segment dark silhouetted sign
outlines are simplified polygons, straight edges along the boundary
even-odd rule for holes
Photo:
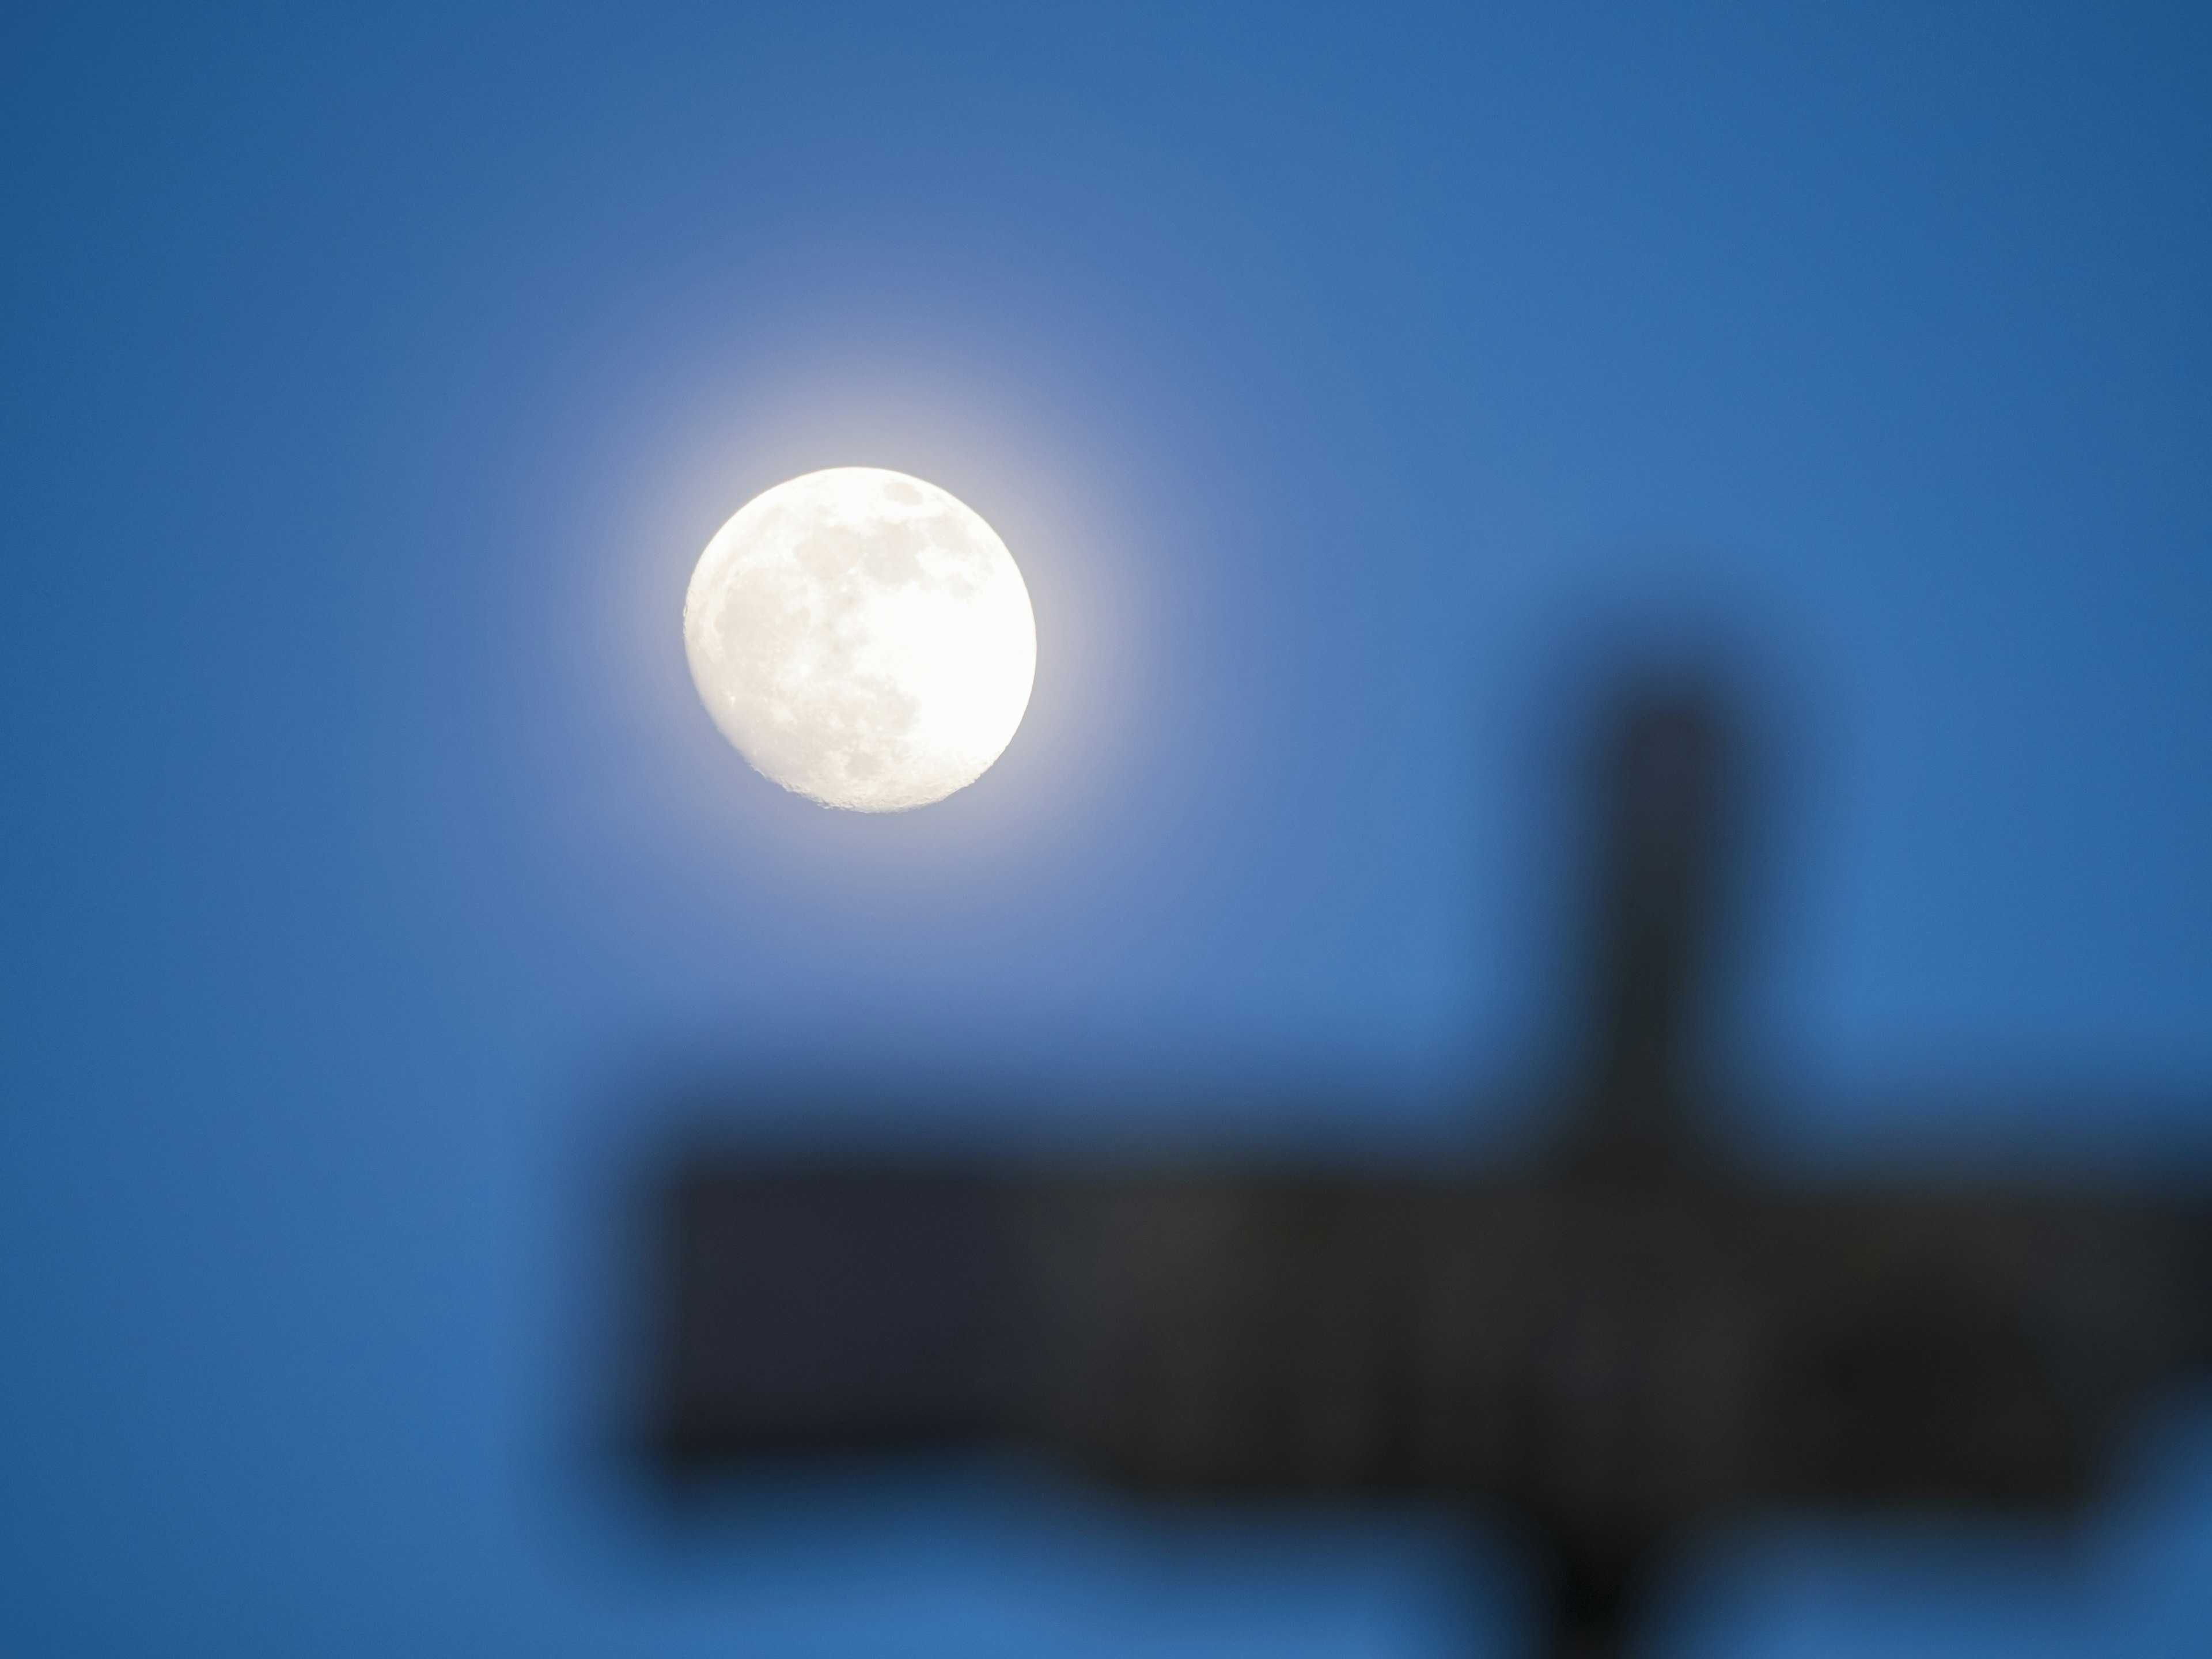
[[[1521,1172],[1386,1177],[1316,1171],[964,1169],[695,1161],[669,1195],[668,1313],[654,1444],[672,1469],[694,1470],[769,1450],[973,1437],[1026,1438],[1117,1484],[1162,1492],[1460,1495],[1518,1520],[1549,1563],[1555,1653],[1590,1656],[1618,1651],[1649,1573],[1693,1528],[1753,1510],[1821,1505],[2064,1510],[2084,1499],[2116,1431],[2163,1381],[2212,1358],[2212,1227],[2199,1209],[2052,1190],[1771,1188],[1743,1177],[1704,1141],[1685,1047],[1708,975],[1733,778],[1718,707],[1688,691],[1651,690],[1627,702],[1599,770],[1603,812],[1591,1048],[1575,1115],[1549,1157]]]

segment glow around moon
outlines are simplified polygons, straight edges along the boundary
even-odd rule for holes
[[[787,789],[834,808],[896,812],[939,800],[981,777],[1004,750],[1024,718],[1035,676],[1036,629],[1027,589],[1007,548],[983,519],[945,489],[892,471],[851,466],[805,474],[756,496],[725,524],[700,557],[689,587],[683,621],[693,682],[715,724],[758,772]]]

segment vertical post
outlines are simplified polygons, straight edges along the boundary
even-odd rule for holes
[[[1664,1345],[1668,1267],[1699,1160],[1691,1051],[1709,978],[1730,780],[1728,732],[1718,702],[1698,686],[1646,685],[1621,700],[1599,739],[1591,781],[1595,813],[1586,1036],[1579,1111],[1547,1196],[1553,1237],[1536,1273],[1519,1504],[1545,1554],[1545,1659],[1624,1659],[1636,1630],[1654,1561],[1664,1547],[1671,1494],[1663,1489],[1668,1416],[1653,1366]]]
[[[1544,1659],[1624,1659],[1633,1618],[1639,1609],[1644,1563],[1635,1558],[1571,1548],[1559,1552],[1549,1563],[1547,1650]]]
[[[1692,1145],[1685,1073],[1695,1016],[1706,979],[1729,760],[1723,718],[1711,697],[1680,686],[1648,689],[1627,699],[1599,756],[1598,915],[1594,918],[1595,1026],[1585,1115],[1574,1147],[1577,1160],[1632,1169],[1683,1158]]]

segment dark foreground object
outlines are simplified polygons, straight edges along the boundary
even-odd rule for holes
[[[1726,759],[1712,709],[1688,696],[1650,695],[1626,709],[1601,772],[1607,810],[1593,1054],[1571,1130],[1547,1161],[1518,1176],[964,1170],[697,1162],[670,1196],[668,1344],[659,1374],[655,1448],[674,1472],[774,1451],[970,1437],[1030,1439],[1116,1483],[1160,1492],[1461,1495],[1518,1519],[1551,1576],[1552,1651],[1592,1659],[1623,1650],[1641,1590],[1678,1540],[1712,1520],[1753,1508],[1850,1505],[2063,1510],[2083,1500],[2117,1431],[2164,1381],[2212,1360],[2212,1225],[2201,1208],[2042,1192],[1765,1190],[1736,1178],[1698,1142],[1682,1057],[1705,970]]]

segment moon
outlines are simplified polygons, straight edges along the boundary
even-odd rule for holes
[[[718,727],[758,773],[827,807],[870,812],[901,811],[937,802],[977,780],[1003,753],[1024,718],[1034,682],[1036,637],[1029,593],[1010,551],[981,516],[940,487],[894,471],[844,466],[797,477],[755,497],[730,518],[704,550],[692,574],[683,612],[686,653],[698,695]]]

